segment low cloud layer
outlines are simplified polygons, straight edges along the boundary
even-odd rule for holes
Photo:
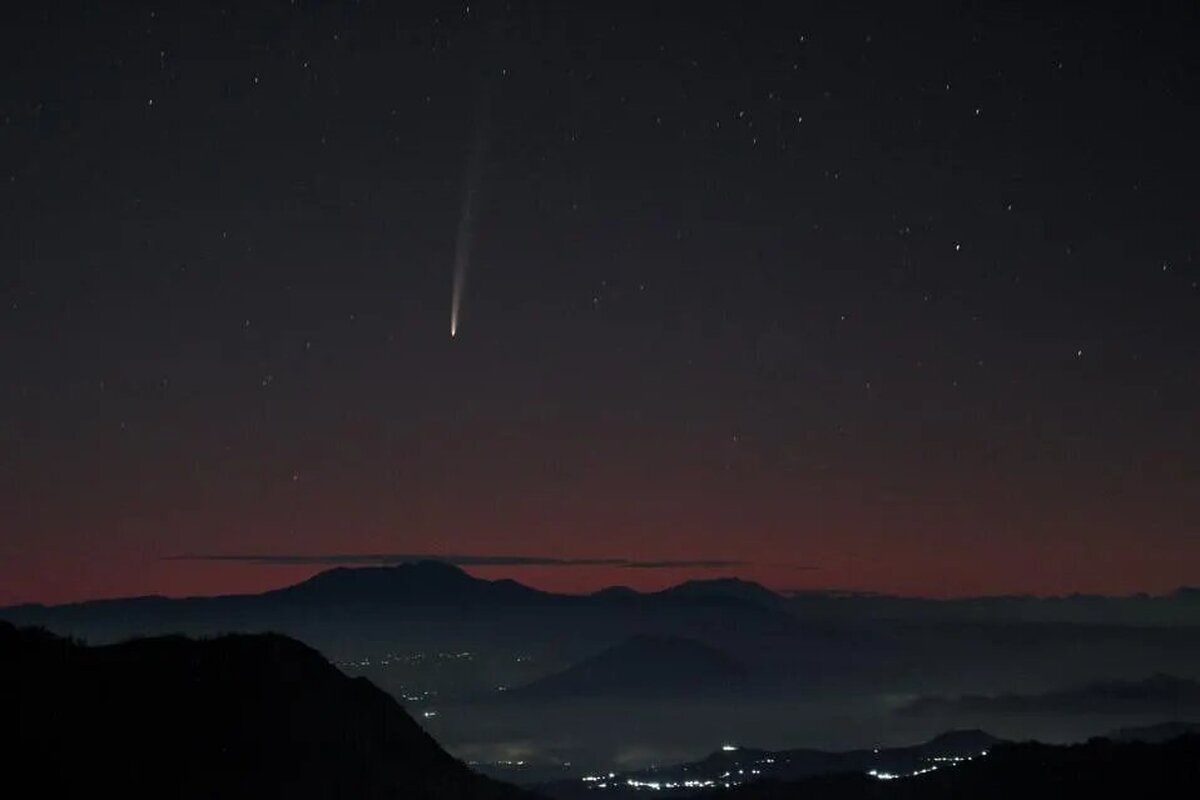
[[[1140,680],[1104,682],[1038,694],[968,695],[953,698],[941,697],[922,697],[901,709],[900,713],[913,716],[954,714],[987,715],[1012,714],[1050,714],[1073,715],[1120,714],[1128,713],[1177,715],[1200,713],[1200,683],[1189,679],[1160,674]]]
[[[600,566],[635,569],[669,569],[673,568],[716,569],[746,566],[751,562],[736,560],[708,559],[668,560],[644,560],[625,558],[562,558],[546,556],[460,555],[391,553],[347,554],[269,554],[197,554],[173,556],[168,560],[224,561],[274,565],[392,565],[425,561],[436,561],[462,567],[482,566],[543,567],[567,567]]]

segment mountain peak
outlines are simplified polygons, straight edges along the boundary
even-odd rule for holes
[[[543,593],[512,580],[491,581],[472,576],[458,566],[439,560],[425,560],[394,565],[373,567],[338,567],[321,572],[305,581],[273,593],[278,596],[313,598],[338,601],[470,602],[480,600],[519,600],[540,597]]]
[[[782,596],[760,584],[734,577],[690,580],[656,593],[658,596],[667,597],[735,600],[771,606],[783,600]]]

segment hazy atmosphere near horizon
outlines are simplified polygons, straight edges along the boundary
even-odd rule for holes
[[[447,556],[473,573],[576,594],[615,584],[657,589],[691,578],[738,576],[780,590],[843,588],[922,596],[1161,592],[1197,582],[1200,554],[1200,297],[1196,8],[1180,5],[729,3],[66,3],[6,5],[0,25],[3,90],[0,126],[0,603],[57,602],[143,594],[217,594],[285,586],[331,565]]]

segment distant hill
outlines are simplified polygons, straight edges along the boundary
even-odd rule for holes
[[[365,680],[346,677],[316,652],[294,640],[275,635],[237,635],[202,641],[175,637],[139,640],[103,647],[88,647],[39,631],[0,624],[0,700],[6,785],[43,797],[303,798],[440,798],[516,800],[526,793],[473,773],[441,749],[392,698]]]
[[[628,696],[675,696],[700,692],[719,692],[741,688],[747,680],[746,667],[724,652],[693,639],[667,636],[635,635],[563,671],[547,676],[513,692],[514,697]]]
[[[781,606],[785,601],[784,597],[757,583],[734,578],[718,578],[703,580],[691,580],[654,593],[657,597],[692,600],[731,600],[757,604],[767,607]]]
[[[1099,682],[1080,687],[1035,694],[967,695],[953,698],[935,697],[919,698],[900,710],[901,714],[911,715],[956,714],[1051,714],[1069,715],[1134,713],[1200,714],[1200,683],[1189,679],[1159,674],[1142,680]]]
[[[727,800],[963,800],[1010,800],[1015,797],[1027,800],[1078,798],[1088,800],[1137,798],[1141,800],[1194,796],[1200,786],[1200,736],[1190,735],[1159,744],[1120,743],[1099,739],[1081,745],[1057,746],[1032,743],[999,745],[984,757],[910,776],[880,778],[861,773],[823,776],[795,782],[768,781],[715,792],[699,796]]]

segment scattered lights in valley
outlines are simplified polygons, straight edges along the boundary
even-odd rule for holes
[[[976,756],[936,756],[928,759],[930,765],[905,773],[897,773],[874,769],[867,771],[868,775],[880,780],[893,780],[913,777],[934,772],[942,766],[952,766],[973,760]],[[978,757],[986,757],[989,751],[985,750],[980,752]]]
[[[380,656],[363,656],[334,662],[341,668],[357,668],[384,667],[400,665],[419,665],[424,663],[469,660],[473,660],[475,656],[472,652],[466,651],[456,652],[418,653],[386,653]]]
[[[921,768],[909,773],[893,773],[885,771],[873,770],[869,770],[867,774],[880,780],[891,780],[908,777],[912,777],[932,772],[938,769],[938,765],[934,764],[927,767]]]
[[[775,757],[758,757],[744,767],[739,761],[718,775],[708,777],[704,776],[664,775],[660,778],[623,776],[613,772],[583,776],[581,780],[588,788],[597,790],[616,789],[646,790],[653,792],[668,790],[720,788],[732,788],[764,777],[762,767],[768,767],[768,778],[771,771],[770,766],[776,764],[779,759]],[[988,755],[988,751],[984,750],[975,755],[965,755],[930,756],[924,759],[924,765],[908,771],[895,771],[884,769],[869,769],[865,774],[878,780],[889,781],[914,777],[934,772],[942,768],[949,768]],[[737,752],[739,748],[732,745],[722,745],[721,752]],[[680,772],[688,772],[689,766],[680,767]],[[782,764],[788,763],[788,759],[782,758]]]

